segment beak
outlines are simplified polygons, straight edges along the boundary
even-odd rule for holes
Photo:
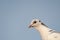
[[[29,28],[34,27],[31,25],[29,25]]]

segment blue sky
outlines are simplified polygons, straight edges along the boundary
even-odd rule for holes
[[[59,32],[60,30],[60,0],[0,0],[0,40],[41,40],[41,36],[40,35],[34,28],[30,29],[28,27],[29,24],[33,18],[36,18],[41,20],[47,25],[51,28],[54,29]]]

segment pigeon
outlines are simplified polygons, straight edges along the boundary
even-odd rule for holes
[[[50,28],[41,21],[42,20],[37,19],[33,19],[29,26],[29,28],[33,28],[32,27],[34,28],[40,33],[42,40],[60,40],[60,32],[57,32],[57,31]]]

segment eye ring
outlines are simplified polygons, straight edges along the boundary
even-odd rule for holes
[[[34,21],[33,24],[37,23],[37,21]]]

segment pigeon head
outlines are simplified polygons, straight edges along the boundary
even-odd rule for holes
[[[41,21],[38,19],[33,19],[29,26],[29,28],[33,27],[37,27],[37,26],[41,25]]]

